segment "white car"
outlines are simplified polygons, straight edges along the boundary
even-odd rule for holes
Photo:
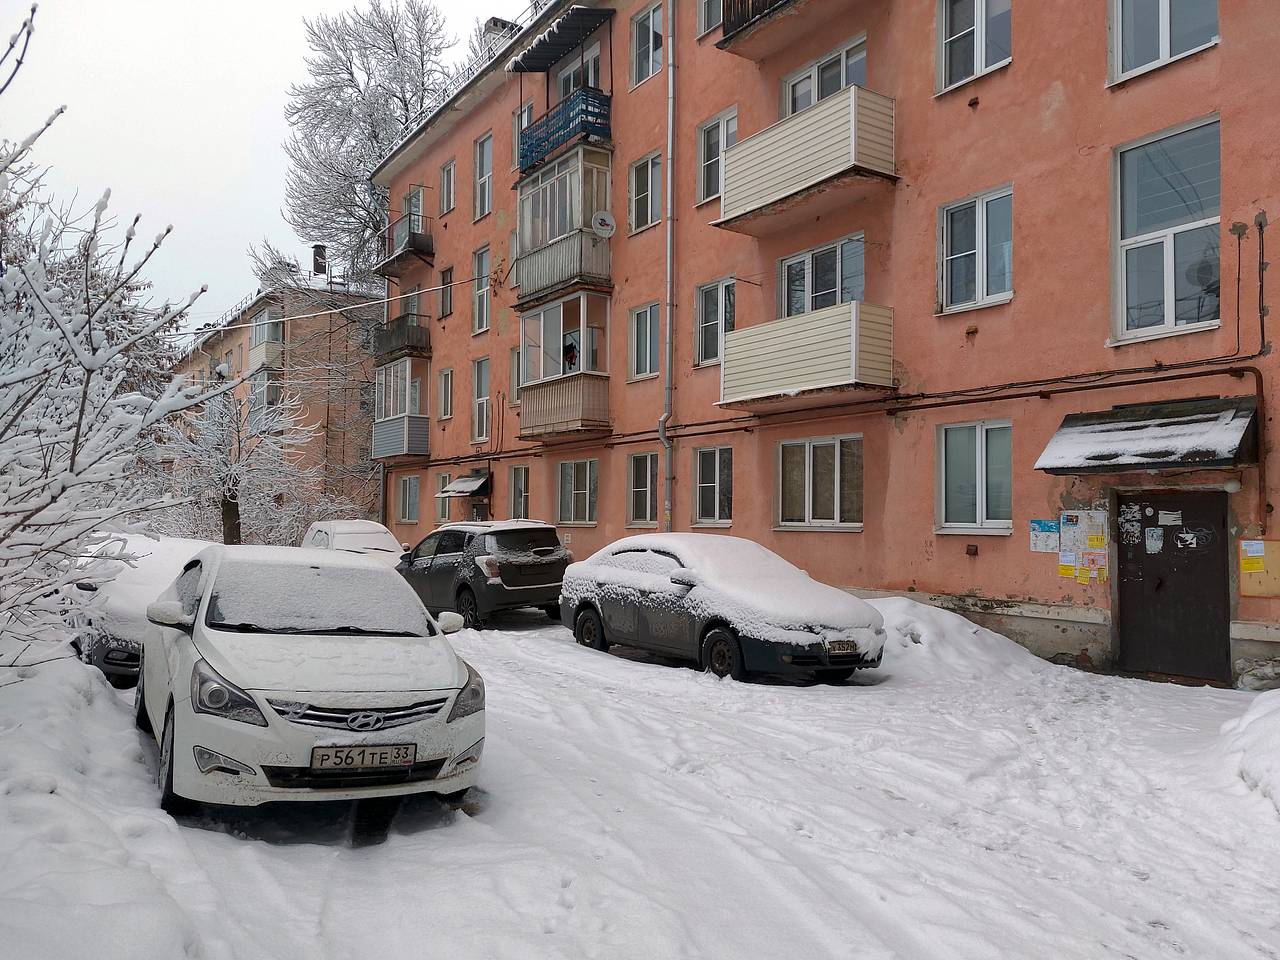
[[[425,792],[457,796],[475,784],[485,736],[485,689],[480,675],[456,654],[442,633],[462,626],[456,613],[433,620],[403,578],[377,560],[353,554],[286,547],[213,546],[197,555],[146,612],[152,627],[145,638],[141,673],[135,701],[136,723],[160,742],[161,807],[174,812],[185,801],[245,805],[284,800],[354,799]]]
[[[399,563],[402,555],[409,550],[409,545],[398,541],[388,528],[376,521],[356,519],[320,521],[311,524],[301,542],[302,547],[342,551],[373,556],[389,566],[394,567]]]

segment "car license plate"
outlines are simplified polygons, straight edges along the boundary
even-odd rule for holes
[[[313,747],[310,767],[315,771],[369,769],[408,766],[413,764],[416,758],[416,744],[378,744],[374,745],[326,747]]]
[[[828,644],[828,652],[831,654],[857,654],[859,651],[855,641],[847,640],[841,640],[839,641],[830,641]]]

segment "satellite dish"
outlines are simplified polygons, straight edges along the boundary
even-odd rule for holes
[[[592,214],[590,224],[592,230],[599,238],[608,239],[612,237],[616,231],[616,222],[612,214],[606,210],[600,210]]]

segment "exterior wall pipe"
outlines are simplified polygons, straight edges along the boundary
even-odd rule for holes
[[[666,8],[667,99],[665,185],[666,213],[665,224],[665,309],[663,375],[663,411],[657,426],[659,440],[664,450],[664,480],[663,529],[672,531],[672,512],[675,471],[673,443],[667,429],[673,415],[674,317],[674,205],[675,95],[675,46],[676,0],[668,0]]]

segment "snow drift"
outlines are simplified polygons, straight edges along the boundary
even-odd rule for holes
[[[1250,788],[1258,791],[1272,802],[1280,813],[1280,690],[1259,694],[1242,717],[1222,726],[1225,744],[1240,777]]]

